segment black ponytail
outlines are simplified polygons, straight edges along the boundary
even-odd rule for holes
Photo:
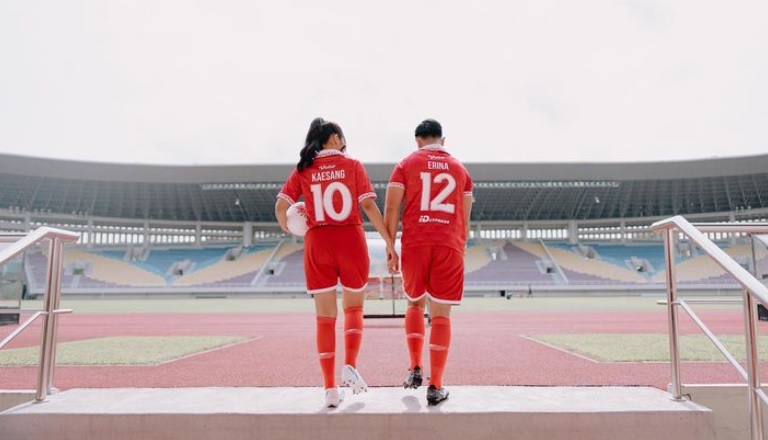
[[[300,150],[300,160],[297,165],[297,170],[300,172],[312,165],[317,153],[323,149],[323,145],[326,144],[331,135],[337,134],[343,137],[343,134],[339,125],[332,122],[328,122],[318,116],[311,123],[306,138],[304,147]]]

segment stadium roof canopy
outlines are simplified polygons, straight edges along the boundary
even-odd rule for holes
[[[474,163],[466,165],[475,180],[475,205],[472,215],[474,221],[521,221],[615,219],[734,211],[768,207],[768,155],[750,157],[722,158],[672,162],[620,163]],[[99,163],[48,159],[0,154],[0,208],[32,212],[55,213],[135,219],[157,219],[183,221],[238,222],[274,222],[274,198],[294,165],[180,166],[167,166]],[[394,164],[366,164],[367,170],[382,204],[387,181]]]

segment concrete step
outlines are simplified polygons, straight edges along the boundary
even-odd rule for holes
[[[371,388],[368,393],[355,396],[348,392],[345,400],[337,410],[323,408],[323,390],[319,388],[188,388],[166,389],[73,389],[51,396],[46,402],[25,404],[0,413],[0,439],[119,440],[167,440],[312,439],[347,440],[388,439],[532,439],[647,440],[671,439],[682,440],[714,440],[714,417],[710,410],[694,403],[672,401],[666,392],[648,387],[536,387],[450,386],[450,399],[435,407],[426,406],[425,389]]]
[[[36,394],[35,390],[10,390],[0,389],[0,413],[5,410],[9,409],[30,401],[34,400]]]

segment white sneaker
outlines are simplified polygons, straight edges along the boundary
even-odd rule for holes
[[[343,401],[344,397],[344,391],[338,387],[326,389],[325,396],[325,401],[326,407],[330,408],[334,408],[339,406],[339,404]]]
[[[352,388],[353,394],[358,394],[362,392],[367,392],[368,388],[366,383],[355,368],[349,365],[345,365],[342,369],[341,376],[341,381],[342,385]]]

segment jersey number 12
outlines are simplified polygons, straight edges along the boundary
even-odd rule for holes
[[[433,179],[431,174],[423,171],[420,175],[422,182],[422,190],[420,207],[421,211],[438,211],[455,214],[455,204],[444,202],[449,197],[456,187],[456,181],[449,173],[442,173],[436,174]],[[446,181],[446,183],[442,190],[431,200],[431,189],[433,181],[436,185]]]

